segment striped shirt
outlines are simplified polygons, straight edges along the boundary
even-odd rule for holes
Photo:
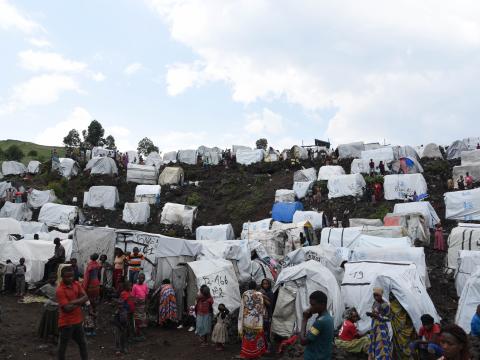
[[[138,255],[132,254],[127,257],[127,259],[130,272],[131,271],[141,271],[142,269],[142,262],[144,259],[144,255],[140,253],[136,254]]]

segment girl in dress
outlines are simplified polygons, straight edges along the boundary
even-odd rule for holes
[[[212,335],[212,342],[216,344],[216,350],[220,350],[220,351],[224,350],[224,346],[228,339],[228,333],[229,311],[224,304],[220,304],[218,307],[219,312],[216,317],[216,323],[213,330]]]

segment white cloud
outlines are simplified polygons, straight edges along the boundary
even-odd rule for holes
[[[28,70],[36,72],[41,71],[64,72],[70,72],[77,73],[86,70],[87,64],[77,61],[66,59],[63,55],[52,52],[45,52],[39,51],[27,50],[19,53],[20,66]]]
[[[43,38],[29,38],[28,41],[30,44],[36,47],[43,48],[47,47],[51,47],[52,45],[49,41]]]
[[[251,113],[246,115],[247,122],[245,126],[245,130],[249,133],[255,134],[261,136],[272,135],[270,134],[276,135],[284,132],[285,131],[282,115],[275,113],[267,108],[264,108],[261,113]]]
[[[32,33],[37,30],[44,30],[39,24],[32,20],[26,15],[21,13],[16,7],[12,5],[6,0],[0,0],[0,28],[7,30],[14,28],[25,33]]]
[[[167,88],[167,93],[172,96],[175,96],[182,93],[187,89],[195,84],[200,85],[200,78],[203,74],[201,70],[201,64],[191,64],[177,63],[179,64],[174,64],[168,67],[167,72],[166,78]]]
[[[136,62],[129,64],[124,70],[124,74],[128,76],[134,75],[136,73],[143,68],[143,66],[142,64],[138,62]]]
[[[204,131],[193,132],[191,131],[177,131],[167,130],[160,135],[162,136],[148,136],[151,138],[155,145],[159,147],[159,150],[163,152],[174,151],[182,149],[197,149],[199,146],[207,144],[209,139],[211,140],[208,133]]]
[[[96,73],[92,73],[90,74],[92,79],[95,81],[99,82],[103,82],[106,78],[106,77],[102,72],[98,72]]]

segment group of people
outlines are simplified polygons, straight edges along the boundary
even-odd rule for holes
[[[474,180],[472,176],[471,176],[469,172],[466,172],[465,177],[462,175],[460,175],[458,180],[457,181],[457,186],[458,190],[463,190],[467,189],[468,190],[473,189],[474,185]],[[448,181],[450,182],[448,185],[449,189],[453,189],[453,180],[451,179]]]

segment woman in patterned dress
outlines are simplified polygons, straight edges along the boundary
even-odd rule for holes
[[[391,312],[389,303],[383,298],[383,288],[374,288],[373,290],[374,302],[371,313],[367,313],[371,318],[370,347],[369,345],[368,354],[369,360],[392,360],[392,348],[388,324],[390,320]]]

